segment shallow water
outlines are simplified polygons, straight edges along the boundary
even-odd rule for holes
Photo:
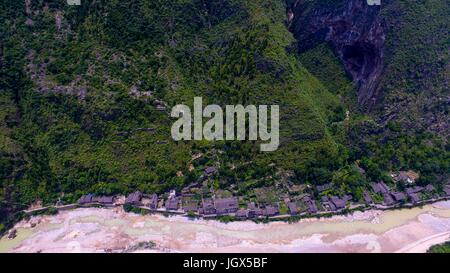
[[[145,228],[158,233],[162,233],[169,232],[175,235],[180,236],[187,235],[192,232],[213,232],[219,235],[226,235],[238,238],[250,238],[261,241],[281,240],[286,237],[298,236],[299,237],[320,233],[329,234],[338,234],[347,235],[361,232],[379,234],[387,231],[391,229],[405,224],[416,219],[420,214],[428,213],[443,218],[450,218],[450,209],[439,209],[431,206],[427,206],[422,208],[403,209],[383,212],[379,217],[379,223],[374,223],[368,220],[357,220],[351,221],[327,219],[304,221],[292,224],[278,222],[274,222],[269,224],[261,224],[247,223],[250,225],[256,225],[255,230],[250,229],[234,231],[232,228],[227,226],[239,225],[239,223],[230,223],[222,229],[214,226],[208,225],[206,221],[198,221],[191,223],[187,221],[168,226],[166,224],[149,220],[145,224]],[[134,234],[137,232],[135,228],[127,228],[127,233]],[[270,228],[270,233],[262,232],[261,229],[265,230]],[[138,229],[138,233],[142,233],[142,229]]]
[[[174,251],[204,252],[209,251],[241,251],[246,252],[275,251],[298,252],[302,251],[337,252],[347,251],[362,252],[371,252],[394,251],[413,243],[420,242],[433,235],[450,233],[450,201],[421,207],[380,212],[374,211],[353,214],[352,216],[336,216],[331,218],[308,219],[292,224],[281,222],[274,222],[267,224],[257,224],[248,221],[225,224],[215,221],[191,220],[178,216],[166,218],[159,215],[148,215],[144,216],[128,213],[122,213],[109,209],[80,209],[62,212],[58,215],[41,217],[41,223],[35,228],[28,227],[26,222],[22,222],[17,225],[18,236],[12,240],[5,238],[0,239],[0,252],[16,251],[21,252],[56,252],[66,250],[75,244],[79,251],[102,251],[107,248],[122,249],[131,244],[147,240],[155,241],[162,248]]]
[[[7,252],[17,246],[23,241],[29,237],[33,232],[31,229],[18,229],[17,232],[17,236],[13,239],[2,238],[0,241],[0,253],[4,253]]]

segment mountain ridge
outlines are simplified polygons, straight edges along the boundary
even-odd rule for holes
[[[210,188],[223,195],[242,195],[249,201],[277,200],[293,185],[321,185],[331,181],[335,186],[333,194],[351,193],[357,200],[371,181],[384,180],[390,184],[389,171],[414,169],[421,174],[420,184],[434,183],[439,189],[448,178],[449,161],[448,144],[426,130],[411,133],[403,115],[383,122],[383,99],[369,114],[361,110],[352,80],[332,46],[322,41],[305,51],[297,51],[302,39],[296,41],[288,29],[287,5],[282,1],[203,1],[199,0],[151,1],[83,1],[81,6],[67,6],[65,1],[27,1],[5,1],[1,3],[1,57],[2,71],[0,156],[2,188],[0,213],[6,222],[15,218],[13,212],[38,200],[48,203],[57,201],[72,202],[85,193],[106,194],[127,193],[137,190],[147,193],[164,193],[198,181],[207,166],[217,166],[219,174],[208,182],[201,195],[210,196]],[[170,137],[170,107],[180,103],[191,105],[194,96],[203,96],[205,104],[279,104],[281,109],[280,148],[276,153],[260,153],[257,144],[246,142],[173,142]],[[445,83],[436,82],[437,90],[445,95]],[[367,170],[367,175],[358,174],[357,164]],[[395,9],[396,5],[386,1],[386,10]],[[401,39],[391,39],[388,33],[387,46]],[[438,121],[447,117],[443,114],[437,110]],[[260,192],[273,192],[260,200]],[[199,160],[191,159],[198,154],[203,154]],[[379,91],[387,98],[392,93]],[[313,1],[320,5],[328,1]],[[441,49],[441,39],[436,46]]]

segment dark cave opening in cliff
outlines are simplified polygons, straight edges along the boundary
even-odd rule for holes
[[[361,77],[366,78],[370,76],[374,69],[376,62],[377,56],[373,45],[361,43],[357,43],[357,44],[345,46],[342,49],[342,60],[346,68],[350,74],[354,77]]]
[[[348,72],[354,76],[360,73],[362,69],[363,65],[365,61],[365,53],[361,47],[353,45],[349,46],[347,46],[343,47],[342,52],[342,57],[344,64],[349,71]]]

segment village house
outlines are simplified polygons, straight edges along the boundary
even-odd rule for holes
[[[297,206],[295,202],[290,202],[287,204],[289,212],[292,215],[297,215],[298,211],[298,210]]]
[[[434,189],[435,189],[433,185],[429,184],[425,187],[425,191],[430,192],[434,191]]]
[[[137,206],[140,206],[143,195],[141,192],[137,191],[133,193],[132,193],[126,197],[125,204]]]
[[[188,186],[186,187],[185,187],[181,190],[181,194],[184,195],[182,196],[189,195],[191,191],[191,188]]]
[[[337,209],[335,205],[329,200],[328,195],[327,197],[326,195],[321,197],[321,200],[323,207],[330,211],[336,211]]]
[[[157,105],[156,107],[157,111],[163,112],[166,111],[166,107],[163,105]]]
[[[343,198],[347,204],[347,202],[351,202],[353,198],[351,194],[346,194]]]
[[[235,217],[239,219],[244,219],[248,218],[248,214],[249,210],[245,209],[240,209],[236,212]]]
[[[424,190],[424,188],[419,186],[414,186],[416,187],[408,188],[406,190],[406,194],[409,198],[412,204],[415,204],[419,202],[420,200],[420,198],[418,194]],[[406,200],[406,197],[405,198]]]
[[[212,199],[203,199],[202,202],[202,206],[199,210],[199,213],[205,215],[211,215],[216,214],[216,211],[214,207],[214,203],[213,203]]]
[[[229,198],[218,198],[214,200],[214,206],[216,210],[216,213],[219,215],[227,214],[236,212],[239,208],[238,203],[238,199],[235,197],[231,197]]]
[[[418,193],[424,190],[424,188],[419,186],[413,186],[415,187],[408,188],[406,189],[406,193],[409,195],[414,193]]]
[[[446,196],[450,196],[450,185],[445,185],[443,190],[446,195]]]
[[[89,195],[84,195],[79,198],[78,200],[78,204],[81,205],[86,205],[91,204],[94,196],[91,194],[87,194]]]
[[[385,205],[389,206],[394,204],[395,203],[391,195],[387,193],[383,193],[384,205]]]
[[[336,210],[344,209],[346,206],[346,200],[344,199],[342,199],[336,196],[333,196],[331,197],[331,201],[334,205],[335,207],[335,211]]]
[[[198,210],[198,201],[192,200],[188,201],[183,205],[183,211],[187,213],[190,212],[197,212]]]
[[[318,210],[317,206],[313,200],[310,200],[312,201],[307,204],[308,208],[308,212],[311,214],[314,214],[318,212]]]
[[[415,204],[419,203],[420,201],[420,199],[416,193],[413,193],[409,194],[409,196],[411,200],[412,203]]]
[[[249,202],[248,204],[247,202],[247,207],[249,210],[253,210],[257,208],[256,204],[253,202]]]
[[[99,198],[98,196],[97,202],[102,205],[105,206],[113,206],[114,204],[114,197],[112,196],[100,196]]]
[[[406,195],[404,193],[400,192],[393,192],[392,195],[395,201],[398,202],[404,201],[406,199]]]
[[[313,214],[317,213],[318,209],[317,208],[316,202],[314,200],[310,199],[306,204],[308,207],[308,212],[312,214]]]
[[[180,198],[175,196],[172,196],[166,200],[165,204],[165,208],[166,210],[170,210],[174,211],[178,210],[180,202]]]
[[[271,217],[276,215],[279,214],[279,211],[277,207],[269,205],[268,207],[267,205],[263,212],[264,214],[264,216]]]
[[[328,190],[332,188],[332,183],[327,183],[329,184],[320,185],[316,187],[319,193],[320,193],[324,191]]]
[[[248,217],[251,218],[258,217],[263,215],[263,210],[256,206],[257,205],[253,202],[251,202],[247,204],[248,212]]]
[[[98,204],[104,206],[114,206],[114,199],[116,199],[112,196],[95,196],[92,194],[87,194],[89,195],[85,195],[81,196],[77,202],[80,205],[87,205]]]
[[[370,195],[367,191],[364,191],[363,194],[363,198],[366,204],[373,204],[373,200]]]
[[[193,183],[183,188],[181,192],[183,196],[185,196],[196,190],[198,190],[199,183]]]
[[[377,193],[385,194],[390,192],[388,186],[383,182],[379,182],[377,183],[372,183],[371,185],[374,192]]]
[[[303,199],[304,204],[307,206],[307,210],[310,214],[314,214],[317,213],[318,210],[314,200],[312,200],[310,196],[306,195]]]
[[[391,175],[392,179],[396,182],[402,181],[405,182],[409,184],[415,183],[418,178],[420,177],[419,174],[411,170],[407,171],[401,171],[397,173],[392,173]]]
[[[204,173],[206,176],[210,176],[214,175],[217,171],[218,170],[214,167],[206,167],[204,171]]]
[[[150,209],[157,209],[158,207],[158,198],[157,194],[152,194],[150,198],[150,201],[148,205]]]

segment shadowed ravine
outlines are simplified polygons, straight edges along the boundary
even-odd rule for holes
[[[301,53],[326,41],[332,45],[336,54],[341,60],[347,72],[351,77],[358,90],[358,102],[362,107],[371,108],[378,99],[378,85],[383,69],[384,45],[386,37],[384,26],[379,16],[380,6],[368,6],[366,0],[351,0],[337,6],[314,4],[308,1],[288,1],[288,17],[290,30],[299,42],[298,48]],[[313,4],[317,7],[311,8]]]

